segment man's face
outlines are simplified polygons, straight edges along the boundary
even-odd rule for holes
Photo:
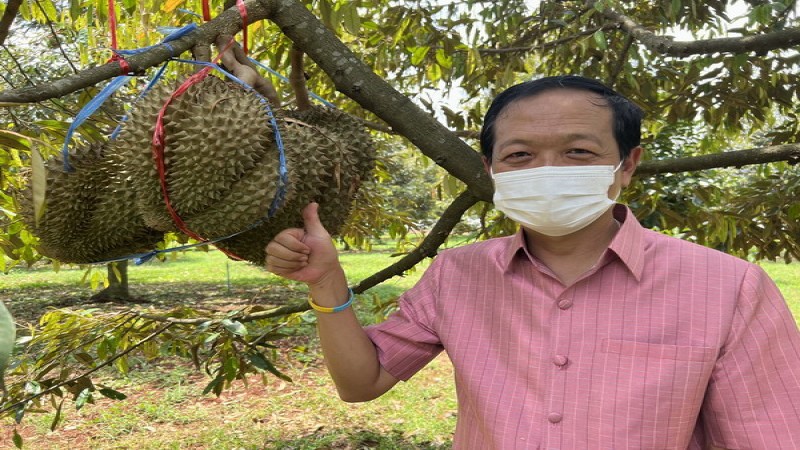
[[[612,111],[601,97],[587,91],[568,89],[554,89],[510,103],[500,114],[495,123],[495,141],[490,169],[495,173],[546,166],[606,165],[617,166],[620,162],[619,149],[612,130]],[[609,196],[613,198],[628,184],[641,154],[641,149],[637,147],[616,174],[615,181],[609,189]]]

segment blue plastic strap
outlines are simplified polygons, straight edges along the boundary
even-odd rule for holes
[[[191,15],[198,18],[198,19],[202,20],[203,18],[201,15],[193,11],[183,8],[177,8],[177,11]]]
[[[106,99],[132,78],[126,75],[116,77],[109,83],[89,102],[81,109],[72,122],[66,134],[62,150],[63,166],[65,172],[73,172],[74,168],[69,164],[69,144],[74,131],[93,113],[101,106]]]
[[[271,73],[276,76],[284,82],[289,84],[290,80],[288,78],[267,66],[256,60],[250,57],[248,57],[249,60],[258,66]],[[333,104],[327,101],[316,94],[312,92],[309,92],[309,96],[320,102],[326,106],[332,108],[337,108]]]
[[[139,54],[160,46],[163,46],[168,48],[172,56],[176,56],[174,48],[167,43],[182,38],[198,28],[196,24],[192,23],[179,28],[173,27],[157,27],[158,31],[168,35],[162,39],[159,44],[136,49],[124,50],[117,50],[116,53],[120,55],[132,55]]]
[[[169,60],[161,66],[161,67],[140,93],[134,101],[134,104],[144,97],[148,92],[162,77],[169,62]],[[109,137],[110,141],[116,139],[121,131],[123,123],[129,118],[127,114],[121,118],[120,122],[113,131]]]
[[[286,163],[284,146],[278,126],[277,121],[267,99],[265,98],[246,83],[223,69],[216,63],[189,60],[175,59],[176,61],[211,67],[217,70],[230,79],[238,83],[256,95],[259,100],[264,106],[270,121],[271,126],[275,137],[276,146],[279,152],[279,181],[277,190],[270,207],[267,218],[273,217],[284,201],[286,193],[285,191],[288,184],[288,171],[286,167]],[[258,221],[252,227],[240,232],[248,231],[258,225],[262,221]]]

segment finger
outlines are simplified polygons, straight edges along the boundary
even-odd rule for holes
[[[309,246],[303,242],[306,232],[300,228],[288,229],[283,231],[274,237],[272,241],[267,246],[268,250],[271,245],[282,246],[290,251],[298,253],[308,254],[311,250]]]
[[[312,202],[303,209],[302,214],[304,221],[304,226],[306,233],[317,236],[329,236],[329,234],[321,222],[318,213],[319,204],[315,202]]]
[[[287,260],[270,255],[268,255],[266,261],[266,268],[267,270],[276,274],[289,274],[298,270],[302,269],[308,265],[308,261],[294,260]]]
[[[290,249],[279,243],[272,241],[267,246],[265,250],[268,259],[270,257],[286,261],[308,261],[308,252],[298,251]]]

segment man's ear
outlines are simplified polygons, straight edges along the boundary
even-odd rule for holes
[[[641,159],[643,153],[643,149],[640,145],[631,150],[628,156],[623,163],[621,168],[622,176],[622,183],[623,187],[627,187],[629,185],[633,175]]]
[[[484,167],[488,175],[489,174],[491,177],[491,160],[488,158],[484,156],[482,156]]]

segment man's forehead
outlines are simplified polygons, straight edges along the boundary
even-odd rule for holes
[[[523,103],[532,103],[539,102],[543,103],[552,102],[586,102],[597,107],[606,108],[610,107],[607,99],[603,96],[597,93],[586,90],[570,88],[552,88],[541,92],[516,98],[503,108],[503,112],[513,107],[518,107]]]

